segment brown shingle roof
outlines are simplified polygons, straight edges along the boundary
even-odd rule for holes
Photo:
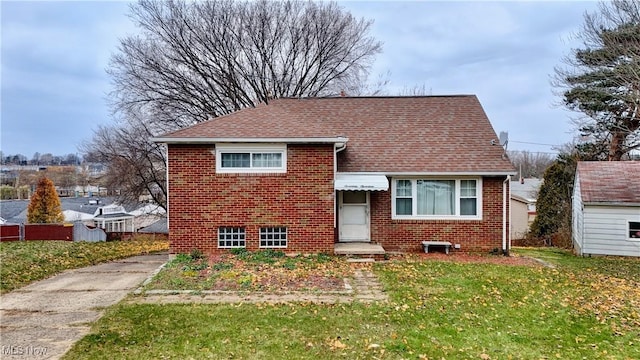
[[[162,139],[185,141],[192,139],[238,138],[249,139],[272,138],[324,138],[344,136],[349,139],[346,149],[339,153],[339,171],[352,172],[375,172],[396,173],[400,172],[443,173],[512,173],[515,169],[503,155],[503,149],[498,143],[497,136],[476,96],[470,95],[450,96],[396,97],[353,97],[285,99],[272,100],[269,104],[246,109],[162,136]],[[497,145],[491,145],[492,139]]]
[[[581,196],[584,203],[597,203],[601,202],[622,203],[636,203],[640,204],[640,161],[614,161],[610,162],[600,161],[595,161],[591,162],[579,162],[577,168]]]

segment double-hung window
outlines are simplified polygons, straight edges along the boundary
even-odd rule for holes
[[[286,144],[246,144],[242,145],[234,144],[216,144],[216,173],[282,173],[286,172],[286,155],[287,151]]]
[[[392,218],[397,219],[481,219],[481,179],[440,179],[418,178],[407,178],[405,179],[393,179],[392,186]]]

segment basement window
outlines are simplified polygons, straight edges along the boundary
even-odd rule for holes
[[[218,232],[218,248],[242,248],[246,247],[246,237],[245,228],[241,227],[219,227]]]
[[[287,227],[264,227],[260,229],[260,248],[287,248]]]
[[[640,222],[629,222],[629,238],[631,239],[640,241]]]

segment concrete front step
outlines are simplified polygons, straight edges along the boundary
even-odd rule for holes
[[[386,252],[383,247],[377,244],[373,244],[368,242],[351,242],[347,243],[336,243],[334,246],[334,254],[339,255],[344,255],[351,259],[361,259],[362,262],[366,259],[382,260]]]

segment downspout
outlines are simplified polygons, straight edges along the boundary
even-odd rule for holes
[[[165,188],[166,196],[165,203],[166,209],[165,213],[166,217],[167,227],[167,235],[169,239],[170,245],[171,243],[170,224],[169,220],[170,216],[169,205],[169,163],[169,144],[165,144],[166,154],[165,158],[166,158],[165,168],[166,174],[165,173],[166,183],[166,190]],[[171,254],[169,257],[171,260],[173,257]]]
[[[335,186],[335,182],[337,171],[337,154],[342,151],[346,148],[346,139],[345,137],[345,141],[340,143],[335,143],[334,146],[334,184]],[[336,211],[336,214],[334,216],[334,232],[337,227],[337,193],[334,189],[334,200],[333,198],[334,206],[334,211]]]
[[[510,188],[510,175],[507,175],[503,183],[503,212],[502,216],[503,222],[502,247],[503,255],[507,256],[509,255],[510,241],[510,234],[507,233],[508,230],[507,225],[507,215],[508,195]],[[509,225],[511,220],[511,215],[509,212]],[[509,242],[509,248],[507,243],[507,242]]]

